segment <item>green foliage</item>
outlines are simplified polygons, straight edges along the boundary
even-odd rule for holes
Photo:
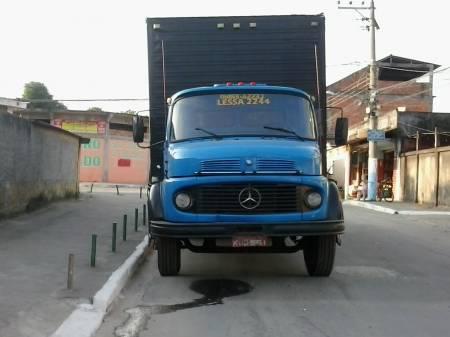
[[[99,107],[91,107],[86,111],[97,112],[103,112],[103,109]]]
[[[134,115],[136,114],[136,111],[134,110],[129,109],[125,111],[122,111],[122,113]]]
[[[26,101],[30,101],[28,107],[31,109],[38,109],[50,111],[67,110],[67,107],[63,104],[57,101],[53,100],[53,96],[49,92],[47,88],[44,84],[40,82],[36,82],[32,81],[25,84],[22,99]],[[39,100],[34,102],[33,100]]]

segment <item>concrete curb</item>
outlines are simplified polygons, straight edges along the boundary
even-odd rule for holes
[[[83,304],[78,306],[50,337],[94,337],[102,322],[105,315],[113,302],[117,297],[128,281],[146,252],[148,247],[149,237],[147,234],[143,241],[137,246],[135,250],[118,269],[114,271],[104,285],[95,295],[93,299],[93,304]]]
[[[398,214],[398,211],[395,210],[390,208],[372,204],[353,200],[347,200],[343,201],[343,205],[348,205],[360,207],[369,209],[389,214]]]
[[[432,215],[443,216],[441,215],[449,216],[450,212],[446,211],[427,211],[405,210],[400,210],[398,211],[394,209],[382,206],[372,204],[364,202],[352,200],[347,200],[343,201],[343,205],[348,205],[365,208],[385,213],[389,214],[406,215]]]
[[[450,212],[446,211],[410,211],[406,210],[404,211],[398,211],[398,214],[403,215],[443,215],[450,216]]]

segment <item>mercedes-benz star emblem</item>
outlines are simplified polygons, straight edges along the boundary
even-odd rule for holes
[[[239,202],[242,207],[248,210],[252,210],[256,208],[260,205],[262,199],[261,194],[258,190],[254,188],[249,186],[241,190],[239,194]]]

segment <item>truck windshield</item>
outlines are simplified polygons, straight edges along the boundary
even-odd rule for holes
[[[202,95],[183,98],[175,102],[172,113],[170,141],[179,141],[197,138],[219,138],[233,136],[260,136],[283,137],[304,140],[315,140],[314,115],[310,103],[306,98],[299,96],[280,94],[250,93],[238,94],[227,94]]]

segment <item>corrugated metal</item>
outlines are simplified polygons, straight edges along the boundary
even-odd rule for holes
[[[231,17],[175,18],[147,18],[149,57],[149,72],[151,143],[164,139],[166,120],[165,99],[164,94],[162,45],[164,45],[165,86],[166,98],[180,90],[201,86],[209,86],[216,83],[252,81],[274,85],[288,86],[301,89],[317,97],[315,44],[318,50],[319,86],[322,93],[320,102],[321,108],[325,107],[325,18],[320,15],[291,15],[283,16]],[[162,172],[155,167],[162,164],[162,146],[152,148],[151,159],[152,175],[157,175]],[[326,134],[326,126],[320,125],[322,135]],[[233,29],[233,23],[240,23],[240,29]],[[223,29],[216,28],[219,23],[225,24]],[[250,27],[250,23],[257,23],[255,28]],[[154,29],[155,24],[159,25],[159,29]],[[322,138],[321,147],[325,146]],[[320,115],[318,119],[319,125],[321,121]]]

